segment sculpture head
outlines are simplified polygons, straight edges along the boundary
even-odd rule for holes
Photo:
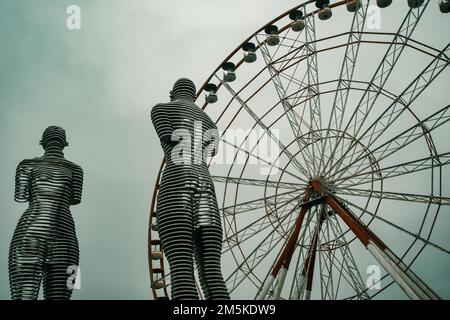
[[[49,149],[56,150],[60,150],[64,149],[64,147],[68,146],[68,142],[66,141],[66,137],[65,130],[62,128],[58,126],[48,126],[43,133],[42,138],[39,143],[46,151],[51,150]]]
[[[181,78],[177,80],[173,86],[173,88],[170,92],[170,97],[171,101],[174,101],[180,99],[194,101],[196,97],[196,88],[194,82],[189,79],[185,78]]]

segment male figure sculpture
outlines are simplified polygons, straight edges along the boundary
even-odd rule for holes
[[[83,173],[82,168],[64,159],[63,148],[68,145],[64,131],[61,127],[50,126],[44,132],[40,143],[46,152],[43,156],[21,161],[16,170],[15,197],[16,202],[29,202],[29,207],[22,215],[14,232],[9,253],[9,276],[12,299],[37,299],[42,279],[44,299],[70,299],[75,279],[74,274],[77,269],[79,258],[79,252],[74,223],[69,206],[79,204],[81,199]]]
[[[170,102],[154,106],[151,112],[152,121],[161,142],[166,162],[160,185],[157,206],[157,222],[162,247],[168,259],[171,273],[172,299],[199,299],[194,279],[193,256],[195,257],[201,286],[206,299],[229,299],[229,295],[224,283],[220,265],[222,242],[222,227],[213,183],[209,173],[205,154],[213,155],[217,154],[218,135],[216,126],[206,113],[194,103],[196,92],[195,85],[191,80],[182,78],[176,81],[170,95]]]

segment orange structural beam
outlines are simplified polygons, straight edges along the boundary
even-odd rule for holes
[[[288,268],[294,252],[300,231],[302,225],[306,214],[309,209],[308,207],[302,207],[299,214],[296,219],[294,229],[289,238],[280,256],[274,266],[271,275],[276,276],[281,268],[281,267]],[[303,203],[308,201],[310,196],[310,186],[308,186],[305,191],[305,194],[302,200]]]
[[[304,266],[303,270],[302,275],[306,277],[306,289],[310,291],[312,290],[313,279],[317,248],[318,240],[321,230],[323,223],[325,219],[324,211],[323,210],[320,216],[319,223],[314,233],[313,238],[309,247],[307,257]]]
[[[338,214],[351,230],[365,246],[373,256],[383,267],[400,287],[406,293],[410,299],[440,299],[440,297],[430,288],[399,259],[383,242],[346,207],[337,199],[330,195],[326,195],[324,201]]]
[[[377,236],[354,215],[351,211],[347,209],[337,200],[329,195],[324,198],[325,202],[333,209],[335,213],[339,215],[341,218],[358,238],[366,247],[370,241],[377,245],[380,249],[385,250],[386,246]]]

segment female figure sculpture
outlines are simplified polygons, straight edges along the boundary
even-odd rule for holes
[[[12,299],[37,299],[42,279],[44,299],[70,299],[73,287],[73,272],[77,269],[79,258],[79,252],[74,223],[70,210],[70,205],[77,205],[81,200],[83,173],[81,168],[64,158],[63,149],[67,145],[65,132],[61,127],[50,126],[44,132],[40,143],[46,152],[43,156],[21,161],[16,170],[15,197],[16,202],[29,202],[29,207],[21,216],[12,238],[9,254],[9,276]]]
[[[206,299],[230,299],[222,275],[220,265],[222,242],[222,228],[214,186],[208,170],[206,155],[214,156],[217,152],[218,140],[217,127],[205,112],[194,103],[196,92],[195,85],[191,80],[182,78],[175,82],[170,95],[170,102],[154,106],[151,112],[152,121],[161,143],[164,153],[166,164],[161,180],[157,203],[157,222],[162,247],[168,259],[171,273],[172,299],[199,299],[194,279],[193,256],[195,257],[201,286]]]

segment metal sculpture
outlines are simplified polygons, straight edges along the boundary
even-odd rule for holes
[[[158,199],[157,214],[158,228],[161,240],[161,244],[168,259],[171,273],[173,299],[199,299],[194,278],[193,255],[197,264],[200,281],[206,299],[229,299],[229,295],[223,280],[220,265],[222,242],[222,230],[215,192],[214,185],[211,179],[206,161],[206,155],[214,156],[217,151],[218,138],[217,129],[214,123],[204,111],[194,104],[195,96],[195,85],[190,79],[179,79],[174,85],[170,98],[170,102],[154,106],[151,112],[152,121],[161,142],[165,157],[166,164],[162,178]]]
[[[74,222],[70,210],[70,205],[75,205],[81,202],[83,173],[80,167],[64,158],[63,149],[68,146],[64,129],[56,126],[50,126],[44,132],[40,143],[46,152],[43,156],[31,159],[24,160],[17,166],[15,182],[15,201],[20,202],[29,202],[29,207],[21,216],[12,238],[9,254],[9,276],[12,299],[37,299],[42,280],[44,299],[70,299],[73,288],[73,272],[77,269],[79,258],[79,251]]]

